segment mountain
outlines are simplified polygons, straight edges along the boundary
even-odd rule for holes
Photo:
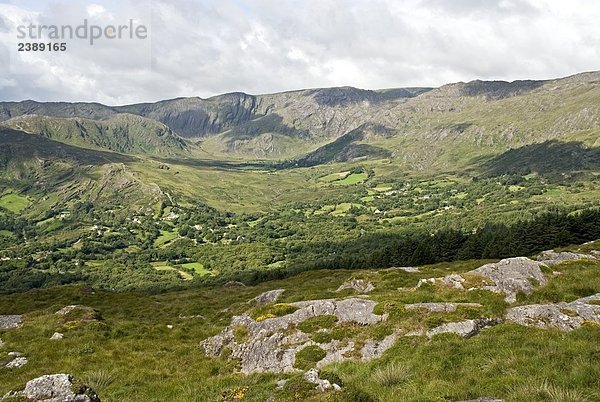
[[[358,158],[387,159],[408,169],[433,171],[466,167],[483,157],[488,158],[516,148],[547,141],[580,141],[589,146],[597,146],[600,127],[600,72],[590,72],[560,79],[540,81],[476,81],[450,84],[437,88],[401,88],[372,91],[348,87],[311,89],[262,95],[231,93],[204,99],[193,97],[114,107],[93,103],[42,103],[30,101],[0,103],[0,118],[5,126],[43,135],[72,144],[127,153],[158,156],[187,154],[189,147],[179,136],[196,141],[204,151],[216,158],[288,160],[300,166],[354,160]],[[386,135],[370,135],[359,139],[355,131],[362,127],[379,127]]]
[[[181,138],[173,133],[171,129],[157,121],[130,114],[117,114],[103,120],[95,120],[79,117],[56,117],[37,115],[24,115],[12,118],[1,123],[0,125],[33,134],[37,134],[47,138],[77,146],[106,150],[127,154],[144,154],[156,156],[167,156],[182,155],[189,152],[188,144]]]

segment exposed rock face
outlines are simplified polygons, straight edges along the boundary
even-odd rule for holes
[[[384,271],[401,270],[408,273],[417,273],[421,272],[419,268],[417,267],[392,267],[381,271]]]
[[[516,293],[521,292],[529,294],[534,290],[534,284],[544,285],[548,282],[541,270],[542,263],[525,257],[517,257],[504,259],[496,263],[487,264],[465,274],[460,275],[456,274],[452,274],[442,278],[434,278],[422,279],[418,282],[417,287],[427,283],[436,284],[441,284],[445,286],[460,289],[484,289],[496,292],[503,293],[507,302],[512,303],[516,301]],[[482,278],[478,283],[471,283],[467,280],[468,276]]]
[[[568,261],[574,261],[578,260],[585,259],[595,260],[597,258],[593,255],[576,253],[572,252],[556,252],[552,250],[547,250],[539,254],[536,258],[537,261],[539,261],[548,266],[556,265]]]
[[[67,374],[56,374],[52,375],[45,375],[27,382],[24,391],[12,392],[4,396],[3,400],[10,397],[16,398],[21,397],[31,402],[100,402],[100,399],[94,391],[87,387],[74,384],[71,376]]]
[[[360,293],[368,293],[375,289],[372,283],[367,281],[363,279],[351,279],[340,286],[336,291],[337,292],[347,289],[352,289]]]
[[[506,294],[505,300],[510,303],[516,302],[516,292],[522,292],[526,294],[532,294],[534,287],[532,280],[536,281],[539,285],[545,285],[547,281],[540,268],[542,264],[525,257],[518,257],[501,260],[497,263],[487,264],[471,272],[477,273],[494,281],[496,285],[490,286],[485,286],[482,288]]]
[[[405,309],[412,310],[424,309],[429,312],[453,312],[457,310],[457,307],[473,307],[475,308],[482,307],[482,305],[478,303],[416,303],[414,304],[408,304],[404,305]]]
[[[255,298],[253,299],[260,305],[264,305],[275,302],[279,299],[281,295],[285,290],[286,289],[274,289],[276,290],[271,290],[263,293]]]
[[[528,305],[515,307],[508,310],[506,319],[521,325],[543,328],[554,328],[563,331],[571,331],[580,327],[586,321],[596,322],[600,324],[600,304],[591,304],[594,302],[600,303],[600,293],[592,296],[579,299],[569,303],[547,304]]]
[[[385,320],[388,316],[373,314],[373,309],[377,303],[373,301],[356,298],[340,300],[318,300],[298,302],[290,304],[299,309],[292,313],[281,317],[270,318],[257,322],[247,315],[233,317],[230,325],[218,334],[201,342],[207,356],[217,356],[226,348],[230,349],[232,357],[241,359],[241,371],[245,373],[270,371],[275,372],[287,372],[294,371],[295,354],[308,345],[318,345],[327,353],[324,359],[317,363],[317,367],[331,362],[343,360],[346,353],[352,351],[355,343],[334,340],[327,343],[319,344],[309,339],[308,335],[295,329],[295,325],[311,318],[323,315],[335,315],[339,323],[352,322],[365,325],[372,324]],[[377,357],[393,344],[393,340],[389,339],[371,347],[368,357]],[[236,340],[235,331],[242,327],[246,328],[247,338]]]
[[[20,327],[22,324],[22,316],[20,315],[0,315],[0,330],[12,329]]]
[[[339,390],[342,388],[336,384],[331,384],[329,380],[319,378],[319,371],[313,368],[309,370],[303,374],[303,379],[308,382],[316,385],[316,389],[321,392],[326,392],[329,390]]]
[[[447,333],[452,333],[460,335],[466,338],[468,338],[477,334],[483,329],[499,324],[503,321],[499,319],[483,318],[481,319],[467,320],[459,322],[448,323],[432,329],[427,332],[427,336],[430,338],[438,334]]]
[[[23,366],[27,364],[28,362],[27,358],[21,355],[21,353],[15,352],[11,352],[10,351],[9,356],[14,358],[4,366],[7,368],[18,368]]]
[[[397,338],[397,334],[394,333],[385,337],[382,341],[371,340],[367,340],[361,350],[361,357],[363,361],[367,361],[379,357],[387,350],[391,348],[394,344]]]

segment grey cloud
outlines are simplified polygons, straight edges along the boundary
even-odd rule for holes
[[[599,42],[590,39],[600,37],[600,30],[595,22],[600,16],[600,6],[584,0],[574,0],[570,15],[549,6],[548,0],[511,0],[495,1],[461,0],[446,1],[436,0],[306,0],[302,1],[244,0],[154,0],[152,4],[150,40],[143,42],[103,42],[91,47],[81,42],[71,42],[69,52],[54,58],[38,54],[40,68],[34,75],[14,75],[0,69],[0,96],[5,99],[75,100],[114,103],[149,101],[180,96],[207,96],[234,91],[262,93],[312,87],[351,85],[366,88],[439,85],[452,81],[478,79],[534,79],[565,75],[600,66]],[[78,22],[86,12],[86,7],[49,3],[38,19],[46,23]],[[148,1],[106,2],[105,7],[117,20],[134,16],[149,20]],[[6,37],[0,32],[0,43],[7,44]]]

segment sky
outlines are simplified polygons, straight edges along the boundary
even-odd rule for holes
[[[0,100],[78,101],[99,102],[111,105],[154,101],[183,96],[205,97],[236,91],[257,94],[316,87],[351,86],[368,89],[417,86],[439,86],[447,83],[480,79],[486,80],[549,79],[600,69],[600,2],[593,0],[175,0],[112,0],[104,1],[0,0]],[[88,38],[50,38],[48,32],[42,32],[42,38],[18,38],[17,26],[80,26],[85,21],[101,28],[129,24],[146,27],[147,37],[99,38],[91,46]],[[66,43],[66,51],[18,52],[18,44],[36,42]]]

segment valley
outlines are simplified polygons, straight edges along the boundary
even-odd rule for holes
[[[153,103],[116,106],[87,103],[0,102],[0,317],[21,316],[18,328],[0,327],[0,396],[43,374],[70,373],[105,400],[258,401],[464,401],[487,396],[509,401],[592,401],[600,399],[597,362],[600,227],[600,73],[592,72],[548,81],[475,81],[428,88],[365,90],[348,87],[314,89],[262,95],[231,93],[208,98],[180,98]],[[262,341],[280,352],[281,365],[274,364]],[[503,275],[520,284],[507,292]],[[510,266],[497,276],[491,266]],[[29,361],[16,368],[15,357]]]

